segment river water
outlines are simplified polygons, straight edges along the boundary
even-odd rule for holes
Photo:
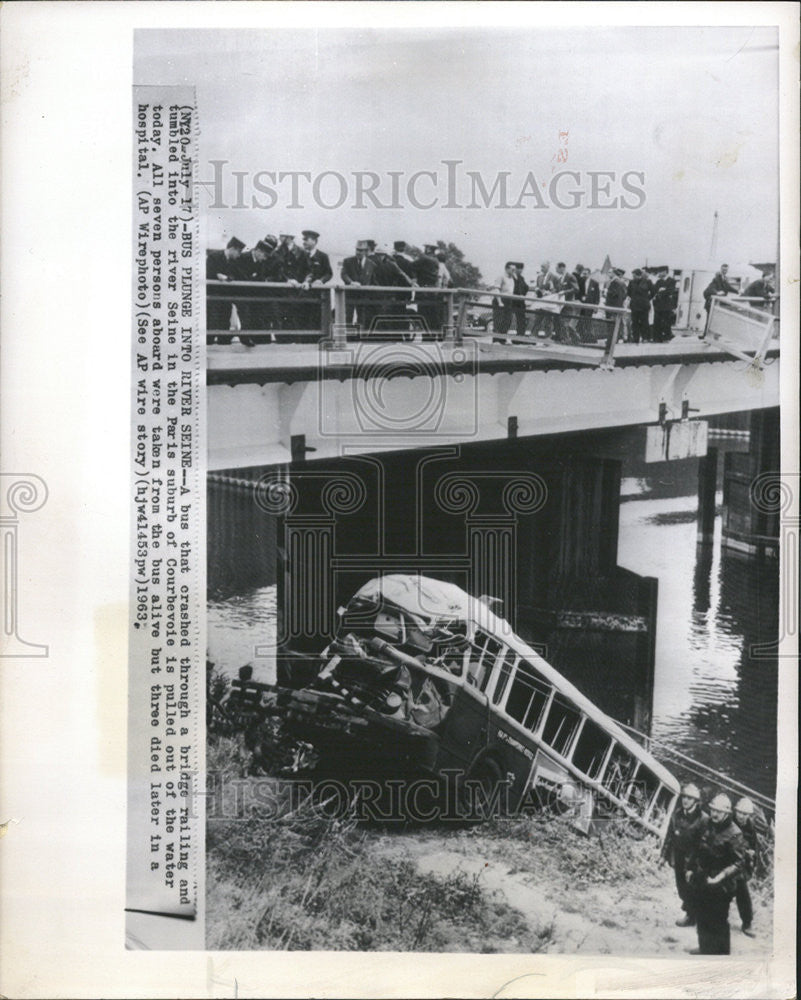
[[[639,467],[637,475],[624,478],[622,488],[618,561],[622,566],[659,579],[655,680],[652,737],[772,798],[775,794],[777,661],[753,648],[777,638],[778,572],[775,562],[763,565],[721,548],[721,517],[717,517],[714,544],[699,546],[696,540],[696,464],[692,461]],[[253,663],[255,679],[274,681],[274,659],[270,647],[276,637],[276,587],[261,587],[208,605],[208,654],[222,672],[232,676],[243,663]]]

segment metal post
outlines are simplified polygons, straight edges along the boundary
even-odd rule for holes
[[[329,340],[331,336],[331,298],[329,288],[322,287],[320,291],[321,325],[321,340]]]
[[[613,330],[607,341],[604,356],[602,362],[602,366],[611,368],[614,367],[614,354],[619,335],[622,318],[621,313],[616,313],[615,316]]]
[[[334,313],[333,336],[330,342],[332,349],[339,350],[345,349],[347,345],[346,331],[348,322],[345,293],[345,288],[342,286],[337,286],[333,288],[334,304]]]
[[[455,326],[455,333],[454,340],[456,344],[463,344],[463,338],[469,299],[469,294],[463,290],[461,288],[457,293],[459,297],[459,311]]]

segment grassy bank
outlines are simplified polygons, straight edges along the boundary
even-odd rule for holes
[[[492,819],[482,823],[390,829],[357,823],[351,814],[328,818],[316,803],[294,797],[288,784],[265,778],[241,777],[248,769],[238,741],[219,736],[209,748],[209,771],[220,777],[220,790],[211,798],[207,831],[207,946],[212,949],[386,950],[648,954],[662,955],[685,951],[695,943],[694,931],[673,926],[680,912],[670,869],[659,865],[657,844],[652,838],[634,839],[628,826],[609,822],[592,838],[579,834],[563,820],[551,814]],[[733,938],[733,953],[763,952],[768,944],[773,882],[767,879],[752,885],[759,939]],[[732,905],[732,926],[738,926]]]

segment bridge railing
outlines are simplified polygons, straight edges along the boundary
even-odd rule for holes
[[[349,340],[392,338],[446,339],[454,336],[455,297],[458,290],[415,286],[407,287],[338,284],[313,286],[307,289],[297,284],[247,281],[227,281],[208,279],[207,284],[207,339],[227,344],[234,335],[258,342],[306,342],[333,341],[341,344]]]
[[[247,337],[257,342],[315,342],[330,335],[332,323],[332,303],[330,286],[314,286],[308,289],[287,283],[247,281],[226,281],[206,280],[207,340],[225,343],[233,336]]]
[[[627,338],[630,329],[628,309],[566,300],[563,295],[551,294],[539,298],[530,294],[524,296],[497,292],[459,289],[459,312],[456,323],[457,338],[477,332],[491,333],[494,340],[512,344],[521,344],[544,341],[577,349],[579,353],[586,349],[588,360],[611,364],[617,343]]]

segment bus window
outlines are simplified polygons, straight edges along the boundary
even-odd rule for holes
[[[661,828],[667,814],[670,809],[675,798],[674,793],[668,788],[661,784],[649,819],[650,823],[659,828]]]
[[[568,702],[558,696],[554,698],[545,723],[542,736],[544,741],[548,744],[558,753],[564,756],[568,755],[571,743],[581,719],[580,713]]]
[[[395,612],[382,608],[375,617],[374,627],[375,631],[402,644],[405,642],[405,631],[402,617]]]
[[[635,808],[641,815],[645,814],[659,787],[660,783],[657,777],[641,763],[634,780],[630,783],[629,804]]]
[[[514,674],[505,708],[507,713],[532,732],[536,730],[552,689],[534,670],[526,661],[520,660]]]
[[[508,649],[502,661],[492,697],[493,703],[497,705],[501,700],[507,687],[517,655],[510,649]]]
[[[475,635],[474,646],[470,656],[467,681],[476,686],[482,691],[486,689],[493,667],[502,648],[502,644],[482,631],[478,630]]]
[[[637,762],[629,751],[617,743],[614,748],[601,782],[609,792],[621,800],[625,800]]]
[[[572,762],[576,768],[592,779],[597,778],[605,760],[612,741],[610,736],[591,720],[587,718],[578,739],[572,758]]]

